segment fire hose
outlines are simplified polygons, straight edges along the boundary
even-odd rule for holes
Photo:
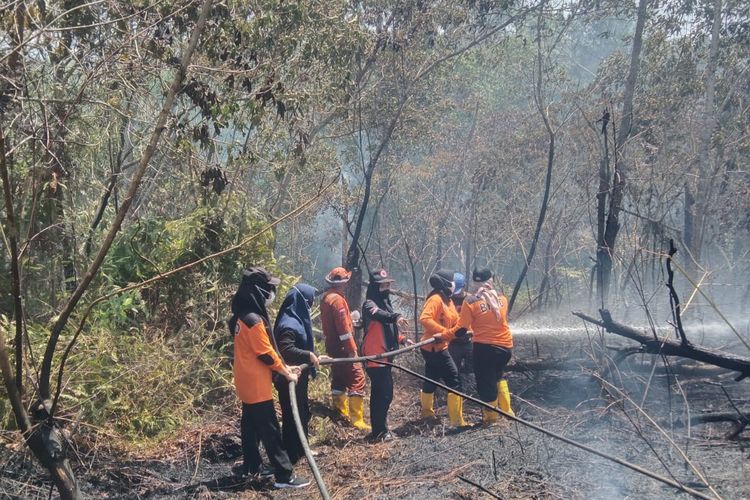
[[[296,397],[296,382],[290,381],[288,385],[290,397],[291,406],[297,432],[305,454],[320,492],[324,500],[330,500],[330,496],[315,461],[304,431],[299,413]],[[378,362],[377,360],[393,356],[407,352],[435,342],[434,337],[427,340],[407,346],[397,350],[376,355],[350,358],[332,358],[321,361],[321,364],[338,364],[368,361]],[[309,364],[304,364],[299,366],[301,370],[309,369]]]
[[[321,365],[370,361],[385,366],[393,367],[424,381],[432,383],[448,392],[455,394],[482,407],[500,414],[506,418],[577,448],[618,464],[698,498],[709,500],[713,500],[713,497],[686,486],[673,479],[660,475],[628,461],[603,452],[544,428],[526,420],[510,414],[490,404],[451,388],[437,381],[431,379],[410,369],[382,359],[392,357],[421,347],[436,341],[432,338],[397,350],[371,356],[363,356],[348,358],[332,358],[321,361]],[[296,428],[304,451],[320,492],[324,500],[331,499],[316,463],[304,432],[297,405],[295,388],[297,383],[289,381],[289,390],[292,410]],[[306,369],[310,366],[306,364],[300,366],[301,371]]]

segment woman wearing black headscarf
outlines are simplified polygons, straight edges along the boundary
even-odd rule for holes
[[[362,353],[365,357],[395,350],[405,340],[399,333],[398,328],[407,326],[408,322],[401,314],[394,312],[389,295],[392,280],[384,269],[374,271],[370,274],[365,303],[363,304],[364,334],[362,349]],[[366,371],[371,383],[370,415],[372,431],[368,438],[372,440],[386,440],[393,439],[387,428],[387,415],[393,396],[393,381],[390,367],[375,363],[367,362]]]
[[[285,363],[292,365],[310,364],[311,368],[300,375],[296,385],[296,397],[298,409],[305,435],[308,436],[308,424],[311,416],[308,398],[308,386],[309,376],[315,377],[319,360],[314,351],[314,341],[311,323],[310,309],[314,301],[316,289],[309,285],[300,283],[294,286],[287,294],[278,312],[274,328],[274,335],[279,352]],[[287,381],[277,376],[275,382],[282,410],[282,440],[293,465],[305,454],[294,421]]]
[[[433,380],[442,381],[452,389],[460,390],[460,380],[457,368],[447,349],[449,343],[455,338],[459,316],[451,297],[455,289],[454,272],[441,269],[430,277],[429,282],[433,289],[428,295],[419,319],[424,329],[421,340],[436,339],[435,343],[426,345],[421,348],[421,353],[425,361],[425,376]],[[463,399],[450,392],[447,397],[448,414],[451,425],[458,427],[466,425],[463,416]],[[421,395],[422,417],[434,417],[434,393],[437,387],[434,383],[424,381]]]
[[[232,300],[232,316],[229,322],[230,331],[234,336],[234,349],[233,372],[236,391],[242,403],[241,432],[243,455],[243,474],[262,474],[262,462],[257,443],[262,442],[272,466],[276,488],[299,488],[309,485],[310,481],[294,476],[292,465],[283,446],[273,402],[272,387],[272,373],[276,372],[290,381],[297,381],[300,369],[285,365],[274,349],[269,335],[270,323],[267,308],[273,301],[279,280],[260,268],[251,268],[244,271],[240,285]]]

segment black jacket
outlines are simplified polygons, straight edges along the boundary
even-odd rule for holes
[[[366,297],[367,299],[363,305],[364,333],[366,337],[371,321],[379,321],[383,327],[383,331],[387,350],[390,351],[397,349],[399,344],[398,331],[396,324],[401,314],[394,312],[388,295],[380,293],[378,284],[371,282],[368,286]]]
[[[289,365],[299,365],[310,362],[310,351],[297,347],[296,342],[297,336],[294,330],[285,328],[275,332],[276,341],[280,355],[284,362]]]

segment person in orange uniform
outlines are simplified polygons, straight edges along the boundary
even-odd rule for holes
[[[442,380],[447,386],[453,389],[460,390],[460,380],[457,368],[448,351],[448,344],[454,338],[458,325],[459,316],[451,299],[455,286],[453,280],[454,272],[445,270],[440,270],[431,276],[429,282],[433,289],[428,296],[419,319],[424,331],[421,340],[436,338],[437,342],[421,347],[421,352],[425,362],[425,377],[438,381]],[[450,392],[447,397],[448,413],[451,426],[464,426],[462,407],[463,399]],[[436,388],[435,384],[431,382],[424,382],[421,394],[422,417],[434,417],[434,392]]]
[[[354,331],[349,306],[344,296],[347,284],[352,273],[341,267],[336,267],[329,272],[325,279],[330,286],[323,295],[320,302],[320,313],[327,354],[333,358],[357,357],[357,349],[354,337]],[[331,364],[331,396],[334,407],[358,429],[370,431],[370,427],[364,420],[363,399],[364,401],[365,377],[361,364],[356,363]]]
[[[368,286],[366,294],[366,300],[363,305],[364,333],[362,348],[362,355],[367,356],[376,355],[395,350],[403,343],[408,343],[404,336],[399,334],[399,329],[408,326],[408,321],[400,314],[394,311],[390,299],[390,288],[394,280],[390,277],[385,269],[379,269],[370,273]],[[393,398],[393,382],[391,367],[367,361],[366,371],[371,383],[370,416],[372,431],[368,438],[372,441],[387,441],[393,438],[387,427],[387,414]]]
[[[473,331],[473,363],[478,392],[481,400],[496,406],[507,413],[514,415],[510,405],[510,396],[507,381],[502,378],[505,367],[511,358],[513,345],[512,335],[507,322],[507,309],[508,303],[506,297],[494,289],[492,272],[488,269],[473,271],[474,293],[467,296],[462,307],[456,336],[461,337],[469,330]],[[483,408],[483,423],[494,423],[497,419],[497,413]]]
[[[280,281],[261,268],[257,267],[245,270],[239,287],[232,300],[232,316],[228,325],[234,337],[233,375],[236,392],[242,402],[241,435],[243,454],[243,474],[263,474],[261,457],[258,448],[258,441],[262,442],[272,466],[276,488],[300,488],[309,485],[310,481],[295,476],[288,456],[283,447],[272,395],[272,373],[276,372],[290,381],[297,381],[300,371],[298,367],[288,367],[283,363],[274,349],[269,333],[270,323],[267,308],[274,300],[276,288]]]

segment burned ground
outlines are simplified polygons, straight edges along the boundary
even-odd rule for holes
[[[724,498],[750,497],[747,431],[731,441],[725,437],[733,428],[731,423],[686,425],[700,413],[734,411],[721,383],[734,404],[745,410],[750,406],[744,382],[734,382],[732,374],[672,361],[673,373],[665,373],[661,359],[639,355],[608,371],[593,360],[600,338],[595,335],[517,335],[517,359],[575,359],[563,369],[509,373],[516,415],[548,429],[677,481],[712,496],[694,469]],[[437,396],[438,419],[430,422],[417,419],[419,382],[399,371],[394,374],[396,389],[389,422],[398,440],[369,445],[357,431],[336,420],[323,400],[313,402],[313,444],[321,471],[333,498],[404,498],[417,499],[490,497],[466,481],[477,483],[503,498],[654,498],[688,496],[661,483],[517,423],[504,421],[492,426],[475,425],[458,431],[448,427],[443,395]],[[76,438],[77,470],[85,495],[92,497],[127,498],[305,498],[318,495],[314,485],[299,492],[274,491],[262,484],[239,481],[230,471],[241,455],[235,415],[218,414],[211,424],[185,431],[181,436],[147,453],[127,454],[107,448],[105,436]],[[38,480],[42,472],[18,443],[9,439],[2,452],[0,485],[6,495],[27,498],[47,497],[50,486]],[[477,424],[482,418],[479,407],[465,403],[466,421]],[[398,362],[419,367],[420,356],[409,353]],[[300,463],[298,473],[312,478],[306,464]],[[608,347],[627,344],[607,338]],[[471,376],[464,379],[471,393]],[[731,350],[731,341],[722,345]]]

